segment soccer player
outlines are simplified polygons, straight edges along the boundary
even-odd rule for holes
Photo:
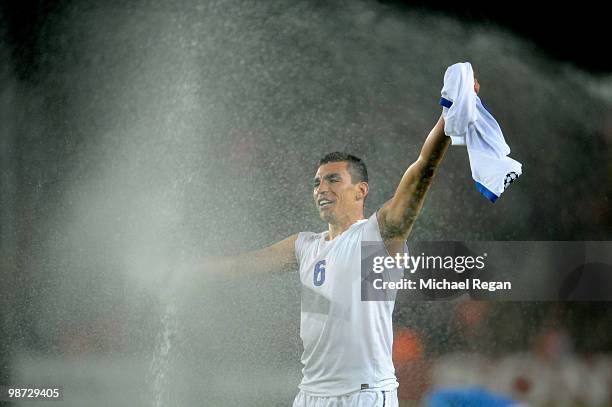
[[[435,173],[450,143],[450,139],[444,135],[444,120],[442,115],[427,137],[417,159],[407,168],[392,198],[367,219],[364,215],[364,202],[369,192],[367,168],[361,159],[349,154],[336,152],[328,154],[321,159],[313,181],[313,199],[320,216],[329,226],[323,233],[304,232],[293,235],[269,247],[239,256],[210,259],[205,267],[220,273],[244,270],[244,258],[249,258],[248,271],[275,271],[299,269],[302,291],[300,334],[303,342],[303,378],[299,386],[300,390],[293,403],[293,407],[354,407],[398,407],[397,390],[398,385],[392,361],[392,323],[393,301],[361,301],[361,243],[365,241],[382,241],[390,255],[403,252],[405,242],[421,209]],[[479,86],[477,81],[474,89],[478,94]]]

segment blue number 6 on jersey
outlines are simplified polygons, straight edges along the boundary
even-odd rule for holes
[[[322,261],[317,262],[314,268],[313,281],[314,286],[320,286],[324,283],[325,279],[325,267],[326,261],[324,260],[320,260]]]

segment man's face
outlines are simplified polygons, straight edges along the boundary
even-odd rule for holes
[[[344,218],[356,213],[360,213],[363,209],[363,200],[367,192],[367,184],[364,182],[353,184],[351,176],[348,170],[349,163],[345,162],[332,162],[320,166],[318,169],[314,179],[313,197],[317,208],[322,219],[329,223],[343,222]]]

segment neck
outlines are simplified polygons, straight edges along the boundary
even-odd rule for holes
[[[329,240],[332,240],[348,229],[352,225],[356,222],[360,220],[364,219],[363,213],[359,213],[361,214],[356,214],[352,216],[348,216],[340,221],[328,224],[328,232],[329,232],[328,236]]]

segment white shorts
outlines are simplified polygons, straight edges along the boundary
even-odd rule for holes
[[[399,407],[397,395],[397,390],[387,390],[385,391],[372,389],[368,389],[341,396],[334,396],[330,397],[324,396],[313,396],[301,391],[297,395],[293,403],[293,407]]]

